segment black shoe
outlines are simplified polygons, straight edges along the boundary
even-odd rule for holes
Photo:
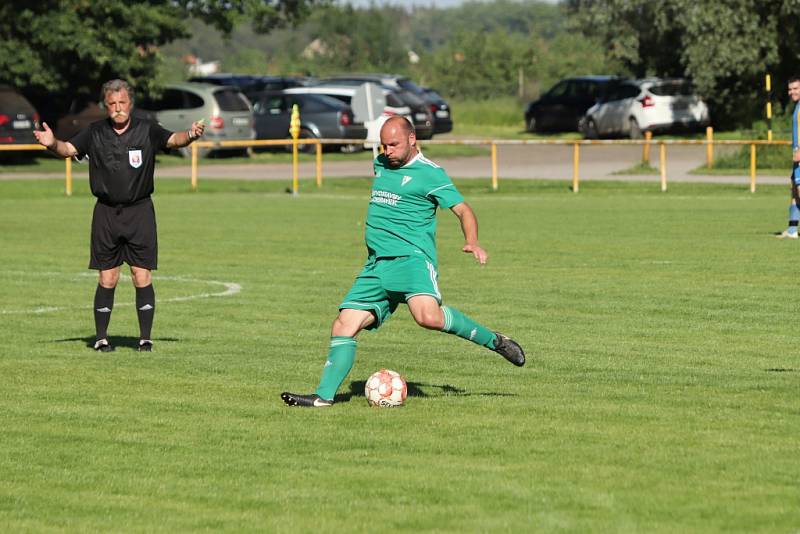
[[[105,337],[96,341],[94,345],[94,350],[98,352],[112,352],[116,349],[112,346]]]
[[[316,407],[328,407],[332,405],[334,401],[323,399],[316,394],[302,395],[286,392],[281,393],[282,400],[289,406]]]
[[[496,338],[494,351],[500,354],[514,365],[522,367],[525,363],[525,355],[521,346],[510,338],[498,332],[495,332]]]
[[[144,340],[144,339],[139,341],[138,350],[140,352],[150,352],[152,351],[153,343],[151,340]]]

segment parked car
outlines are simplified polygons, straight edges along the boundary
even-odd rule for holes
[[[253,100],[252,95],[265,91],[276,91],[292,87],[303,85],[308,82],[308,78],[304,78],[283,76],[262,76],[219,73],[205,76],[198,76],[190,78],[189,82],[208,83],[215,85],[225,85],[239,88],[249,99]]]
[[[33,134],[34,129],[39,129],[39,117],[38,113],[31,103],[22,95],[11,87],[3,85],[0,89],[0,144],[36,144],[37,142]]]
[[[293,105],[297,104],[300,114],[301,123],[300,130],[300,138],[317,138],[352,139],[359,142],[340,146],[343,151],[352,151],[361,146],[366,138],[367,130],[363,123],[355,123],[352,111],[348,105],[334,97],[318,94],[286,94],[282,92],[266,91],[253,95],[253,107],[257,139],[286,139],[290,137],[289,129]],[[300,145],[300,150],[310,152],[314,150],[314,144]]]
[[[436,90],[426,87],[422,87],[425,94],[425,98],[428,103],[434,119],[434,134],[452,132],[453,124],[450,105],[444,99]]]
[[[527,130],[531,132],[560,131],[578,131],[579,121],[588,109],[604,97],[607,90],[621,81],[619,77],[609,76],[583,76],[561,80],[537,100],[530,103],[525,112],[525,122]]]
[[[251,140],[255,138],[253,113],[250,103],[240,90],[234,87],[200,83],[187,82],[178,84],[167,85],[161,95],[154,99],[142,99],[137,106],[143,110],[155,112],[158,122],[168,130],[179,131],[185,130],[195,121],[205,118],[206,126],[203,141]],[[213,150],[226,151],[249,152],[246,148],[236,147],[226,147]],[[179,150],[180,154],[189,155],[190,146]],[[206,155],[211,149],[201,149],[200,153]]]
[[[330,85],[360,85],[368,82],[375,83],[387,88],[398,92],[400,97],[413,109],[416,116],[414,122],[417,135],[420,139],[431,139],[435,133],[445,133],[452,130],[452,121],[450,117],[449,107],[439,94],[435,98],[430,96],[428,92],[408,78],[400,75],[374,73],[370,74],[349,74],[330,77],[319,80],[319,84]],[[430,117],[422,118],[422,106],[426,109]],[[418,99],[422,101],[420,106]],[[426,123],[430,121],[430,126]]]
[[[709,113],[707,105],[694,93],[690,82],[684,79],[667,79],[649,78],[640,80],[624,82],[611,89],[603,100],[588,110],[581,122],[581,132],[588,138],[594,138],[612,136],[626,136],[636,139],[641,138],[644,131],[656,132],[682,129],[693,130],[702,129],[709,125]]]
[[[351,106],[352,100],[358,86],[316,85],[309,86],[290,88],[283,91],[286,95],[301,94],[313,94],[326,95],[337,99],[345,103],[346,105]],[[382,114],[387,116],[398,115],[404,116],[413,122],[413,115],[411,109],[394,91],[384,88],[382,90],[386,99],[386,105]]]
[[[74,97],[71,103],[66,114],[57,119],[54,132],[58,139],[69,140],[80,131],[86,128],[92,123],[96,121],[106,119],[108,116],[102,102],[97,102],[85,96]],[[153,120],[157,120],[156,114],[139,108],[135,101],[132,116]]]

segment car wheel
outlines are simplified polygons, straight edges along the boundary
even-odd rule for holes
[[[188,146],[179,148],[174,150],[174,153],[184,158],[191,159],[192,149],[191,145]],[[210,153],[210,149],[206,148],[198,148],[198,157],[206,157]]]
[[[298,146],[298,150],[303,153],[307,154],[311,154],[316,153],[316,149],[315,144],[307,143]],[[316,137],[312,131],[306,128],[302,128],[299,135],[299,139],[315,139]]]
[[[343,153],[354,153],[358,152],[363,151],[363,145],[355,144],[349,144],[345,145],[341,145],[339,150]]]
[[[584,132],[584,137],[587,139],[599,139],[599,133],[595,121],[591,119],[587,119],[583,128]]]
[[[632,139],[643,139],[643,134],[635,118],[631,118],[629,121],[629,137]]]
[[[535,116],[531,116],[531,117],[528,121],[527,128],[529,132],[534,133],[538,133],[538,128],[537,121]]]

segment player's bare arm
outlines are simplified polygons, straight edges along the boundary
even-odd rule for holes
[[[68,142],[61,141],[55,138],[54,134],[46,122],[42,124],[43,130],[41,131],[33,131],[34,135],[39,143],[58,156],[65,158],[74,156],[78,153],[74,146]]]
[[[174,148],[181,148],[187,146],[203,135],[205,126],[203,119],[193,122],[190,128],[186,131],[176,132],[171,135],[168,140],[166,146],[171,149]]]
[[[486,264],[488,257],[488,253],[479,245],[478,238],[478,221],[472,209],[465,201],[452,207],[451,210],[459,219],[465,240],[465,244],[462,248],[462,252],[471,253],[474,257],[481,265]]]

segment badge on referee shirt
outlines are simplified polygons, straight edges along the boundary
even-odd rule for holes
[[[129,161],[130,165],[134,168],[139,168],[142,164],[142,149],[137,149],[135,150],[129,150]]]

